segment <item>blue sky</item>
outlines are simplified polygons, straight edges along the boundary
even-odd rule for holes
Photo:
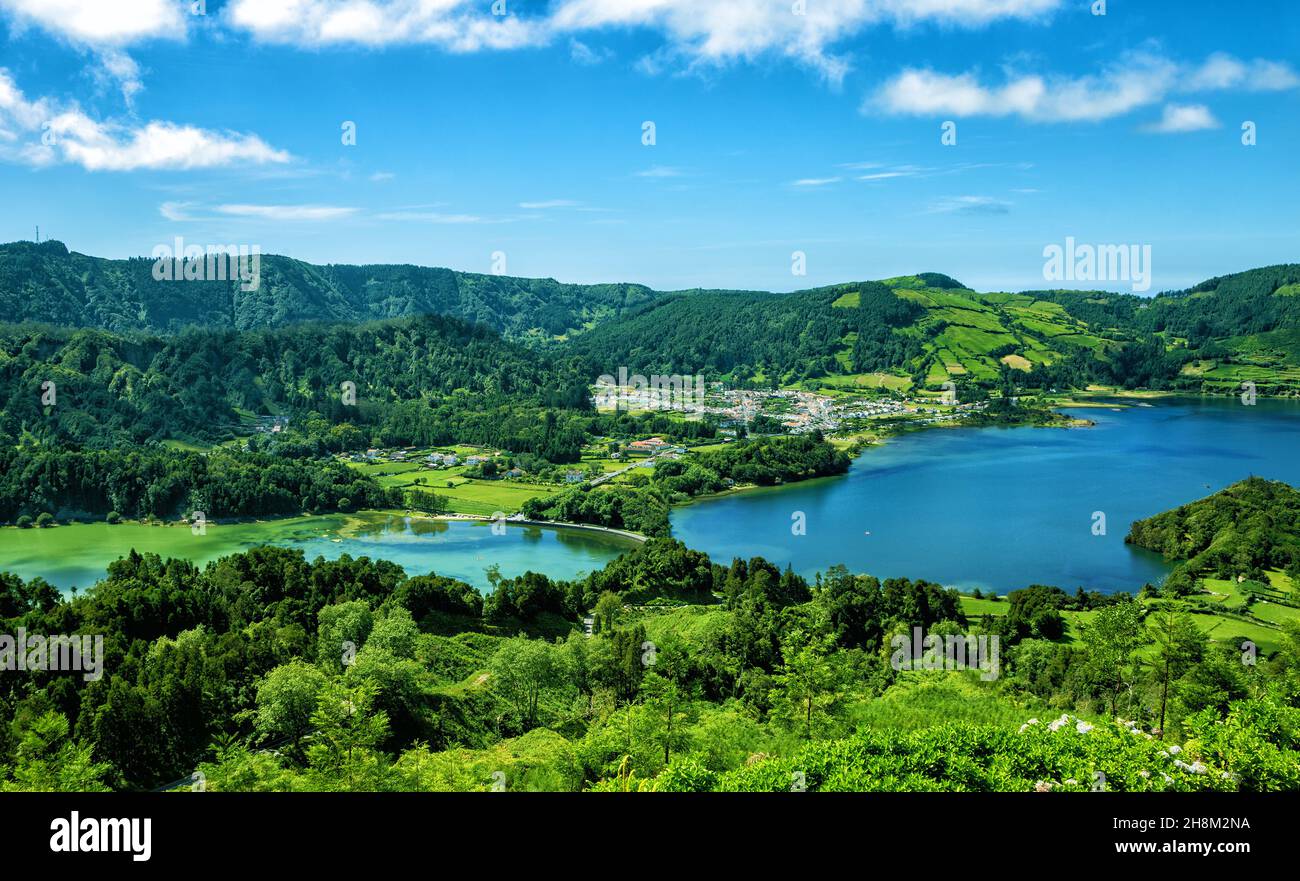
[[[148,255],[159,243],[246,244],[316,262],[405,262],[487,272],[500,251],[508,273],[580,282],[636,281],[660,288],[715,287],[785,290],[928,270],[946,272],[979,289],[1043,288],[1043,249],[1071,237],[1081,243],[1151,245],[1152,291],[1179,288],[1217,274],[1300,258],[1300,8],[1289,0],[1226,4],[1213,0],[1110,0],[1097,16],[1086,0],[553,0],[505,0],[505,16],[493,15],[490,0],[208,0],[199,16],[186,0],[0,0],[0,241],[33,238],[34,227],[84,253],[116,257]],[[806,254],[806,276],[791,273],[793,252]],[[1256,124],[1256,144],[1241,143],[1245,120]],[[956,144],[940,143],[946,121],[956,123]],[[356,123],[356,145],[343,144],[343,123]],[[642,144],[646,121],[655,123],[655,145]],[[1075,286],[1128,289],[1124,281]]]

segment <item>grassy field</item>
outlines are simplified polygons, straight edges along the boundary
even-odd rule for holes
[[[1006,614],[1009,608],[1008,601],[983,598],[978,599],[967,595],[962,595],[961,602],[963,612],[970,618],[977,618],[986,614],[998,616]]]
[[[211,446],[196,444],[189,442],[173,439],[166,439],[161,442],[162,446],[175,450],[185,452],[206,452],[211,449]]]
[[[925,384],[934,385],[960,378],[990,381],[997,377],[1003,363],[1021,371],[1060,359],[1065,348],[1072,345],[1097,346],[1102,341],[1087,334],[1087,327],[1067,314],[1059,304],[1043,302],[1022,294],[978,294],[972,291],[929,288],[917,277],[905,277],[886,281],[899,297],[921,306],[926,311],[913,324],[898,331],[921,342],[929,366]],[[905,390],[911,386],[910,378],[885,374],[862,374],[849,377],[834,377],[824,382],[830,388],[886,388]],[[848,292],[831,304],[838,308],[855,308],[860,304],[859,292]],[[849,334],[837,356],[844,366],[849,368],[853,336]],[[1010,353],[992,354],[1007,347],[1016,349]]]
[[[1214,596],[1201,595],[1197,598],[1222,606],[1224,614],[1196,613],[1192,616],[1198,627],[1212,639],[1238,643],[1247,638],[1266,653],[1277,650],[1282,645],[1282,633],[1277,626],[1287,621],[1300,621],[1300,609],[1264,601],[1257,601],[1247,609],[1244,594],[1234,582],[1207,579],[1204,583],[1214,592]],[[1006,614],[1010,604],[1005,600],[977,599],[963,594],[960,602],[970,625],[986,614],[996,616]],[[1083,625],[1088,623],[1097,615],[1096,611],[1066,611],[1061,614],[1068,624],[1067,643],[1079,644]],[[1290,590],[1290,583],[1282,573],[1269,573],[1277,586]],[[1243,620],[1237,615],[1249,614],[1261,619],[1266,623]],[[1154,651],[1154,647],[1148,647],[1147,653]]]
[[[817,391],[824,394],[838,395],[854,395],[866,391],[890,390],[901,392],[907,392],[912,386],[911,378],[879,372],[851,374],[827,377],[816,380]]]
[[[373,477],[383,486],[432,492],[448,501],[448,512],[490,517],[498,512],[509,515],[517,512],[525,501],[534,497],[548,497],[561,491],[564,487],[552,484],[532,484],[508,480],[487,480],[470,478],[464,475],[470,466],[464,465],[438,469],[427,469],[418,461],[405,462],[348,463],[350,467]],[[476,454],[478,448],[455,448],[458,454]]]
[[[561,491],[561,487],[549,485],[535,485],[502,481],[466,480],[449,489],[436,489],[437,494],[446,498],[453,512],[489,516],[499,511],[509,515],[516,512],[527,499],[535,497],[547,498]]]

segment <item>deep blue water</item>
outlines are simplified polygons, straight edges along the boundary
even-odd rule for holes
[[[1138,590],[1144,582],[1159,582],[1170,567],[1158,556],[1123,544],[1131,522],[1205,496],[1252,474],[1300,485],[1300,401],[1263,400],[1249,407],[1235,399],[1177,398],[1119,410],[1087,408],[1067,411],[1097,422],[1093,428],[936,429],[904,435],[862,453],[846,476],[707,500],[673,512],[673,535],[720,561],[759,555],[809,576],[835,563],[878,576],[923,578],[964,589],[993,587],[1002,592],[1035,583],[1112,592]],[[806,515],[807,535],[791,535],[792,513]],[[1093,535],[1094,511],[1106,514],[1106,535]]]

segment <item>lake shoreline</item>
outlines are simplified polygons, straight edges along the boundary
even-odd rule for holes
[[[808,577],[831,563],[845,563],[852,571],[886,577],[924,578],[970,593],[974,588],[1002,595],[1031,583],[1055,584],[1065,590],[1135,593],[1146,583],[1159,584],[1171,568],[1158,554],[1120,544],[1129,523],[1200,498],[1253,473],[1290,482],[1300,480],[1300,471],[1282,451],[1300,425],[1295,401],[1279,397],[1245,408],[1232,398],[1171,392],[1114,395],[1111,390],[1094,389],[1089,396],[1052,404],[1066,419],[1042,427],[1073,427],[1090,415],[1095,423],[1085,432],[956,431],[863,444],[849,473],[832,483],[794,482],[771,487],[741,486],[673,506],[672,536],[718,560],[759,555]],[[794,513],[802,513],[806,531],[791,531]],[[930,427],[994,428],[960,424]],[[876,455],[867,455],[867,446],[880,447]]]
[[[364,509],[357,511],[286,514],[275,516],[224,518],[207,520],[207,527],[262,524],[273,525],[301,519],[340,517],[346,519],[341,532],[347,531],[347,520],[362,520],[365,515],[384,515],[428,521],[493,523],[495,518],[482,515],[456,513],[448,514],[431,514],[393,509]],[[558,529],[571,529],[602,533],[642,543],[648,541],[650,537],[637,532],[590,524],[556,521],[508,519],[503,521],[508,525]],[[119,526],[168,529],[194,529],[193,524],[184,520],[162,521],[123,519],[110,526]],[[33,532],[53,530],[78,526],[99,525],[103,520],[78,520],[74,522],[57,523],[44,527],[0,526],[0,529],[24,530]]]
[[[507,525],[524,526],[558,529],[569,529],[601,533],[641,543],[649,541],[650,537],[637,532],[592,524],[572,522],[506,518],[502,521]],[[490,523],[497,522],[494,518],[482,515],[462,514],[419,515],[414,514],[404,514],[398,516],[406,516],[415,519],[450,522],[468,522]]]

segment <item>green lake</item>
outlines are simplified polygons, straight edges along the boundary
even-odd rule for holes
[[[343,554],[392,560],[412,575],[434,572],[466,581],[482,589],[488,585],[485,571],[495,563],[507,578],[532,569],[564,580],[598,568],[637,544],[633,540],[595,532],[507,524],[503,534],[495,534],[489,524],[469,521],[444,521],[382,513],[365,513],[356,515],[332,515],[207,525],[204,534],[194,534],[188,526],[90,523],[39,529],[0,528],[0,567],[28,579],[38,575],[62,589],[85,588],[104,576],[108,563],[131,551],[185,558],[200,564],[262,544],[300,548],[308,558],[334,559]]]

